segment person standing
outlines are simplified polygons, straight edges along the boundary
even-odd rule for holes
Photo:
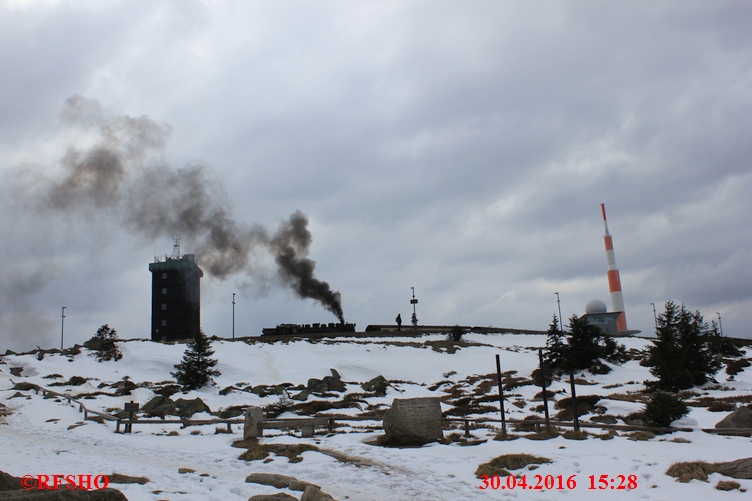
[[[398,314],[395,320],[397,325],[397,330],[400,331],[401,329],[401,322],[402,324],[401,314]]]
[[[417,324],[418,320],[416,314],[417,313],[413,313],[411,319],[412,326],[412,330],[415,332],[417,332]]]

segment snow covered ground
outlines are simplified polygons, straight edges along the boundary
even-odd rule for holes
[[[272,455],[272,462],[238,460],[243,450],[230,445],[242,437],[242,426],[234,426],[234,434],[215,434],[215,425],[181,428],[179,424],[135,425],[133,434],[116,434],[114,424],[85,421],[77,406],[30,391],[14,397],[13,382],[27,381],[47,387],[76,375],[90,379],[83,385],[50,388],[72,396],[96,392],[113,393],[112,387],[97,388],[102,383],[115,383],[127,377],[136,384],[166,382],[183,354],[184,346],[132,341],[119,343],[125,356],[120,361],[99,363],[85,350],[73,357],[56,354],[4,356],[0,369],[0,401],[13,413],[0,419],[0,469],[15,476],[46,474],[123,474],[149,477],[148,484],[113,484],[131,500],[245,500],[255,494],[280,492],[277,488],[244,482],[251,472],[281,473],[314,483],[339,500],[349,500],[631,499],[664,500],[750,499],[752,480],[739,480],[742,490],[723,492],[713,488],[722,477],[714,473],[707,483],[694,480],[684,485],[664,473],[676,461],[726,461],[752,456],[752,439],[743,437],[724,437],[704,433],[699,429],[712,427],[727,414],[696,406],[679,424],[694,429],[642,441],[629,440],[627,431],[610,440],[600,440],[598,429],[586,440],[567,439],[494,441],[495,429],[472,429],[475,438],[488,440],[480,445],[431,444],[418,448],[383,448],[367,444],[382,433],[357,427],[330,436],[322,429],[312,438],[269,430],[262,443],[305,443],[349,456],[355,462],[344,462],[316,451],[304,451],[302,462],[292,463],[286,458]],[[260,397],[246,391],[218,392],[224,388],[288,383],[305,385],[309,378],[324,378],[334,367],[347,385],[347,393],[363,393],[360,384],[380,375],[393,382],[385,397],[367,397],[367,403],[388,405],[394,398],[447,395],[443,391],[474,375],[495,374],[495,355],[500,353],[503,371],[517,371],[516,377],[528,378],[537,364],[537,349],[546,343],[542,335],[468,335],[463,339],[471,345],[452,353],[420,344],[443,340],[445,336],[308,341],[246,344],[238,341],[217,341],[212,344],[222,373],[214,386],[171,397],[200,398],[215,412],[232,406],[267,405],[279,401],[277,396]],[[533,475],[576,476],[576,488],[544,491],[520,490],[481,490],[473,471],[500,454],[525,453],[548,457],[552,461],[526,473],[529,483]],[[578,395],[610,395],[639,390],[651,374],[636,361],[629,361],[606,375],[577,374],[591,384],[577,386]],[[716,378],[719,384],[697,390],[704,396],[725,397],[752,393],[752,366],[730,379],[722,370]],[[151,389],[140,387],[127,396],[97,395],[84,401],[89,409],[112,412],[132,400],[144,405],[155,395]],[[508,419],[519,419],[531,414],[540,401],[531,401],[540,388],[528,384],[510,390],[506,407]],[[590,490],[589,475],[637,475],[636,490]],[[609,415],[623,416],[642,408],[640,403],[611,399],[600,400]],[[559,398],[569,395],[569,381],[556,381],[551,388]],[[629,348],[643,350],[650,341],[633,338],[620,340]],[[23,369],[20,378],[9,373],[15,366]],[[327,411],[354,413],[358,408]],[[192,416],[196,419],[213,417],[204,413]],[[483,415],[497,419],[498,412]],[[301,492],[285,491],[300,498]],[[180,468],[196,471],[182,474]],[[442,402],[444,411],[452,407]]]

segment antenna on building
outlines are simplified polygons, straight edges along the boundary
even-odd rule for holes
[[[612,236],[608,229],[605,208],[605,204],[601,204],[601,208],[604,227],[604,240],[607,258],[607,266],[608,264],[607,274],[613,311],[621,313],[617,319],[617,328],[619,332],[623,332],[627,331],[624,303],[621,286],[619,271],[616,265]]]
[[[180,259],[181,256],[180,251],[180,237],[173,237],[174,244],[173,247],[173,252],[171,257],[174,259]]]

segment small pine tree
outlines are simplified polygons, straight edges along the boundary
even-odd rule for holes
[[[548,328],[547,332],[545,361],[547,366],[551,367],[553,369],[559,368],[562,364],[564,358],[565,344],[565,338],[563,333],[559,326],[558,316],[554,315],[551,323]]]
[[[95,356],[96,356],[98,362],[109,361],[113,360],[116,361],[122,358],[122,353],[116,343],[118,339],[117,331],[106,324],[98,329],[94,339],[96,342],[97,347]]]
[[[709,348],[712,339],[709,327],[698,311],[690,312],[683,304],[679,306],[671,300],[665,304],[665,311],[658,317],[656,333],[657,339],[653,341],[653,346],[649,348],[646,363],[652,375],[658,378],[658,381],[648,383],[648,387],[669,391],[677,391],[706,383],[720,369],[721,364]]]
[[[574,314],[570,319],[570,332],[567,340],[567,344],[562,362],[562,368],[569,370],[587,369],[594,365],[604,354],[603,348],[600,344],[603,336],[601,330],[596,326],[588,323],[586,319],[580,318]]]
[[[198,335],[191,341],[188,344],[181,363],[175,365],[176,371],[170,373],[185,390],[197,389],[213,382],[213,377],[221,375],[220,370],[213,368],[217,365],[218,361],[210,357],[215,353],[211,348],[211,341],[201,330]]]
[[[715,321],[712,321],[709,333],[708,334],[708,348],[713,355],[723,357],[739,357],[743,355],[742,350],[736,345],[732,339],[724,336],[719,331],[718,326]]]
[[[687,404],[680,398],[676,394],[662,391],[656,391],[646,404],[642,412],[645,422],[652,426],[667,427],[674,421],[688,414],[689,410]]]

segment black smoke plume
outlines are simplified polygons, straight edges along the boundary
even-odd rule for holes
[[[312,240],[306,216],[298,211],[281,223],[278,231],[271,235],[261,226],[247,227],[234,220],[230,212],[222,203],[224,197],[222,188],[210,179],[203,166],[193,165],[175,169],[164,163],[163,155],[171,129],[146,117],[109,116],[98,102],[73,95],[66,101],[61,117],[63,124],[80,130],[88,140],[86,147],[70,146],[61,163],[63,171],[61,178],[44,181],[35,195],[43,210],[67,213],[81,211],[96,218],[105,217],[113,219],[133,232],[150,238],[180,236],[194,243],[201,267],[212,276],[223,279],[239,273],[253,274],[250,258],[265,251],[271,253],[278,268],[277,273],[300,297],[315,299],[344,322],[340,294],[314,276],[315,262],[307,258]]]
[[[290,216],[289,220],[281,223],[278,230],[269,242],[281,275],[298,295],[315,299],[322,303],[327,309],[337,316],[341,323],[345,324],[341,303],[340,293],[332,290],[327,282],[316,279],[314,275],[315,262],[307,258],[309,247],[312,241],[312,236],[308,228],[308,220],[302,212],[298,211]]]

